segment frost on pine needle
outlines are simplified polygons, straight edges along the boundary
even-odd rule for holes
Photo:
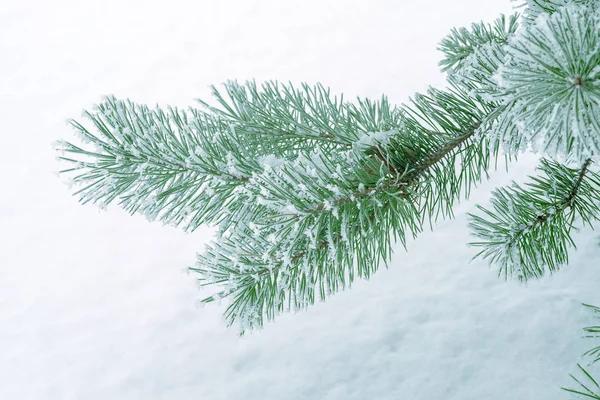
[[[504,94],[505,119],[514,121],[524,142],[531,145],[533,149],[552,157],[562,156],[581,163],[588,157],[596,158],[600,150],[600,73],[600,8],[569,3],[550,14],[542,13],[525,29],[520,30],[509,42],[506,61],[498,82]]]

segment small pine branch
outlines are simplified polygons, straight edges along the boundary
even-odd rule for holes
[[[503,45],[507,43],[509,38],[514,35],[518,28],[518,14],[514,14],[507,18],[503,14],[491,24],[481,22],[472,24],[469,30],[464,27],[452,29],[450,34],[443,39],[437,48],[444,53],[444,57],[439,63],[442,71],[455,70],[460,70],[465,63],[484,48],[495,45]]]
[[[496,190],[493,194],[492,201],[493,211],[477,206],[483,215],[470,214],[470,226],[474,236],[479,239],[469,245],[484,248],[475,257],[481,256],[492,264],[499,266],[499,275],[526,280],[543,276],[546,270],[553,272],[568,262],[568,246],[575,246],[570,236],[576,222],[590,226],[600,215],[600,176],[589,169],[591,162],[588,158],[579,169],[571,169],[552,161],[543,159],[539,168],[543,174],[538,177],[531,177],[532,181],[524,188],[514,183],[510,187]]]
[[[266,163],[295,159],[300,151],[348,149],[349,144],[364,136],[364,129],[392,129],[400,124],[399,112],[383,98],[379,101],[359,100],[357,105],[330,96],[329,90],[319,85],[313,87],[303,85],[301,90],[274,82],[265,83],[260,91],[252,81],[242,85],[230,81],[224,86],[230,100],[213,88],[222,110],[205,104],[208,112],[191,109],[184,111],[169,107],[166,111],[108,97],[91,112],[85,112],[83,116],[91,121],[98,133],[94,133],[77,121],[70,121],[83,142],[91,145],[91,150],[65,141],[58,142],[59,158],[72,166],[59,172],[71,176],[74,184],[82,187],[75,193],[83,204],[90,203],[103,207],[115,201],[131,214],[141,213],[151,220],[157,219],[166,224],[183,225],[187,231],[195,231],[202,223],[232,225],[232,219],[252,211],[244,204],[245,196],[236,196],[253,174],[262,172]]]
[[[362,132],[376,132],[392,130],[398,126],[399,122],[398,110],[390,105],[385,95],[378,102],[367,99],[358,99],[356,103],[344,101],[343,95],[334,97],[329,89],[320,84],[312,85],[303,83],[298,89],[291,84],[283,84],[276,81],[266,81],[259,87],[253,80],[242,84],[235,81],[227,81],[222,92],[212,85],[212,93],[217,102],[216,107],[200,99],[197,100],[207,111],[237,126],[243,127],[266,140],[277,138],[286,138],[301,143],[313,141],[319,145],[349,145],[358,139]]]
[[[193,230],[204,223],[215,223],[228,218],[223,208],[233,192],[247,181],[254,170],[259,168],[254,150],[250,143],[242,147],[237,132],[232,132],[225,122],[205,113],[195,111],[185,112],[172,108],[165,111],[108,97],[92,112],[85,112],[85,116],[91,120],[98,133],[93,133],[77,121],[70,121],[84,143],[91,145],[94,149],[85,149],[68,142],[59,142],[57,149],[60,153],[59,158],[72,166],[59,172],[71,175],[74,184],[81,186],[75,193],[83,204],[90,202],[103,207],[116,200],[127,212],[144,214],[151,220],[158,219],[165,223],[176,225],[185,224],[187,230]]]
[[[448,72],[447,80],[454,87],[459,87],[480,104],[485,104],[488,110],[485,121],[486,137],[497,152],[500,148],[509,158],[515,157],[523,146],[524,142],[513,120],[506,117],[506,110],[508,106],[504,103],[502,90],[499,86],[498,77],[502,70],[507,54],[508,43],[517,33],[519,26],[519,15],[515,14],[508,17],[502,15],[496,19],[493,24],[479,23],[471,25],[470,29],[465,28],[455,29],[447,37],[443,39],[439,47],[445,57],[440,63],[443,70]]]

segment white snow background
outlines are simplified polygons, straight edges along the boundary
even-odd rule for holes
[[[507,172],[500,170],[457,209],[457,219],[443,222],[410,244],[408,254],[399,247],[388,268],[298,315],[286,314],[263,330],[239,339],[235,329],[226,329],[221,314],[225,305],[195,309],[195,300],[200,296],[193,277],[182,273],[212,235],[208,228],[189,234],[127,214],[113,205],[105,212],[80,204],[52,173],[60,168],[50,143],[57,139],[76,140],[64,120],[78,117],[107,93],[146,104],[192,106],[196,97],[208,98],[208,85],[238,79],[321,82],[349,98],[388,95],[393,103],[404,103],[412,93],[443,82],[436,45],[451,28],[512,12],[510,0],[232,1],[65,1],[0,0],[0,297],[0,400],[132,399],[259,399],[263,400],[328,399],[528,400],[569,398],[558,387],[566,385],[588,343],[581,339],[581,328],[591,321],[579,303],[600,303],[599,236],[587,230],[575,237],[580,249],[573,253],[569,267],[550,277],[525,285],[500,280],[484,261],[469,262],[475,251],[465,245],[470,240],[464,213],[488,201],[490,189],[534,172],[536,156],[525,156]]]

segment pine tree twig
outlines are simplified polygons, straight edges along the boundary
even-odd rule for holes
[[[572,202],[577,194],[580,188],[584,178],[592,162],[592,158],[587,158],[584,163],[580,169],[577,180],[572,190],[569,195],[565,200],[565,205],[570,207]]]
[[[547,268],[551,273],[568,262],[568,248],[575,245],[571,237],[571,231],[577,218],[585,225],[591,225],[591,221],[600,218],[600,176],[589,169],[592,159],[586,159],[579,169],[571,169],[554,162],[543,159],[540,168],[543,172],[543,176],[532,178],[534,182],[528,183],[526,189],[514,183],[508,188],[502,188],[495,191],[492,198],[493,211],[477,206],[484,216],[469,214],[473,234],[481,240],[469,245],[483,248],[474,258],[481,256],[500,266],[499,273],[504,273],[506,279],[510,274],[521,280],[541,277]]]
[[[588,168],[592,161],[591,159],[587,159],[581,167],[576,181],[568,195],[564,200],[552,208],[552,212],[548,212],[544,214],[538,215],[534,221],[524,229],[518,231],[509,246],[515,245],[526,231],[536,229],[541,225],[549,220],[552,216],[562,212],[571,207],[573,201],[577,195],[582,182],[588,170]]]

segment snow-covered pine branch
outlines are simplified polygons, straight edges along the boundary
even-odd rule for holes
[[[529,25],[522,29],[509,41],[504,62],[496,75],[504,114],[501,118],[511,121],[517,126],[517,136],[513,130],[497,130],[492,133],[506,142],[514,141],[513,137],[518,136],[522,144],[553,158],[564,157],[571,161],[582,163],[587,158],[597,159],[600,149],[600,3],[593,1],[570,3],[550,14],[542,13]]]
[[[448,88],[415,95],[409,105],[391,106],[386,98],[348,102],[322,85],[226,82],[222,91],[213,87],[216,106],[200,100],[201,109],[150,108],[108,96],[94,111],[85,113],[98,133],[92,132],[78,122],[70,122],[88,146],[60,142],[61,159],[71,164],[64,172],[82,186],[76,193],[83,203],[109,204],[116,201],[125,209],[193,230],[203,223],[218,226],[219,237],[199,256],[195,270],[202,284],[214,286],[216,294],[205,299],[204,303],[228,297],[227,322],[239,322],[241,330],[258,327],[285,310],[298,310],[348,286],[357,278],[368,278],[390,258],[393,242],[404,243],[440,218],[452,217],[455,201],[468,196],[474,184],[481,180],[502,154],[510,161],[520,152],[532,148],[551,158],[542,162],[542,175],[525,189],[518,186],[495,191],[492,211],[481,208],[485,216],[473,216],[473,226],[484,256],[498,263],[505,276],[536,277],[565,263],[574,217],[590,226],[599,216],[597,162],[600,143],[600,8],[597,1],[528,0],[522,16],[499,17],[493,24],[480,23],[453,31],[439,45],[445,56],[440,64],[448,73]]]
[[[231,296],[231,303],[224,314],[229,324],[238,322],[241,331],[262,326],[265,320],[272,320],[279,312],[302,309],[318,300],[347,287],[357,278],[367,278],[391,257],[391,246],[397,240],[404,243],[422,230],[424,221],[434,222],[438,217],[451,214],[453,203],[477,181],[487,169],[490,157],[488,147],[480,145],[479,131],[484,112],[464,94],[432,90],[426,95],[421,95],[413,100],[413,109],[404,108],[399,130],[375,133],[365,133],[347,150],[324,153],[320,150],[302,153],[293,161],[282,161],[274,165],[266,165],[263,173],[255,175],[245,186],[268,211],[252,220],[239,220],[235,227],[228,229],[199,256],[195,271],[204,285],[221,284],[221,291],[202,300],[206,303]],[[415,110],[426,111],[427,120],[414,117]],[[459,170],[454,167],[460,161],[464,168]]]
[[[499,274],[507,279],[512,277],[522,280],[542,277],[546,272],[553,272],[568,262],[568,247],[574,245],[571,235],[572,230],[576,230],[578,225],[592,225],[600,216],[600,175],[590,171],[591,159],[586,160],[579,168],[569,168],[554,161],[543,159],[539,167],[542,173],[524,187],[514,183],[509,187],[499,189],[493,192],[492,203],[493,211],[479,206],[482,215],[471,214],[470,226],[477,240],[470,245],[482,248],[478,255],[489,260],[490,264],[499,268]]]

